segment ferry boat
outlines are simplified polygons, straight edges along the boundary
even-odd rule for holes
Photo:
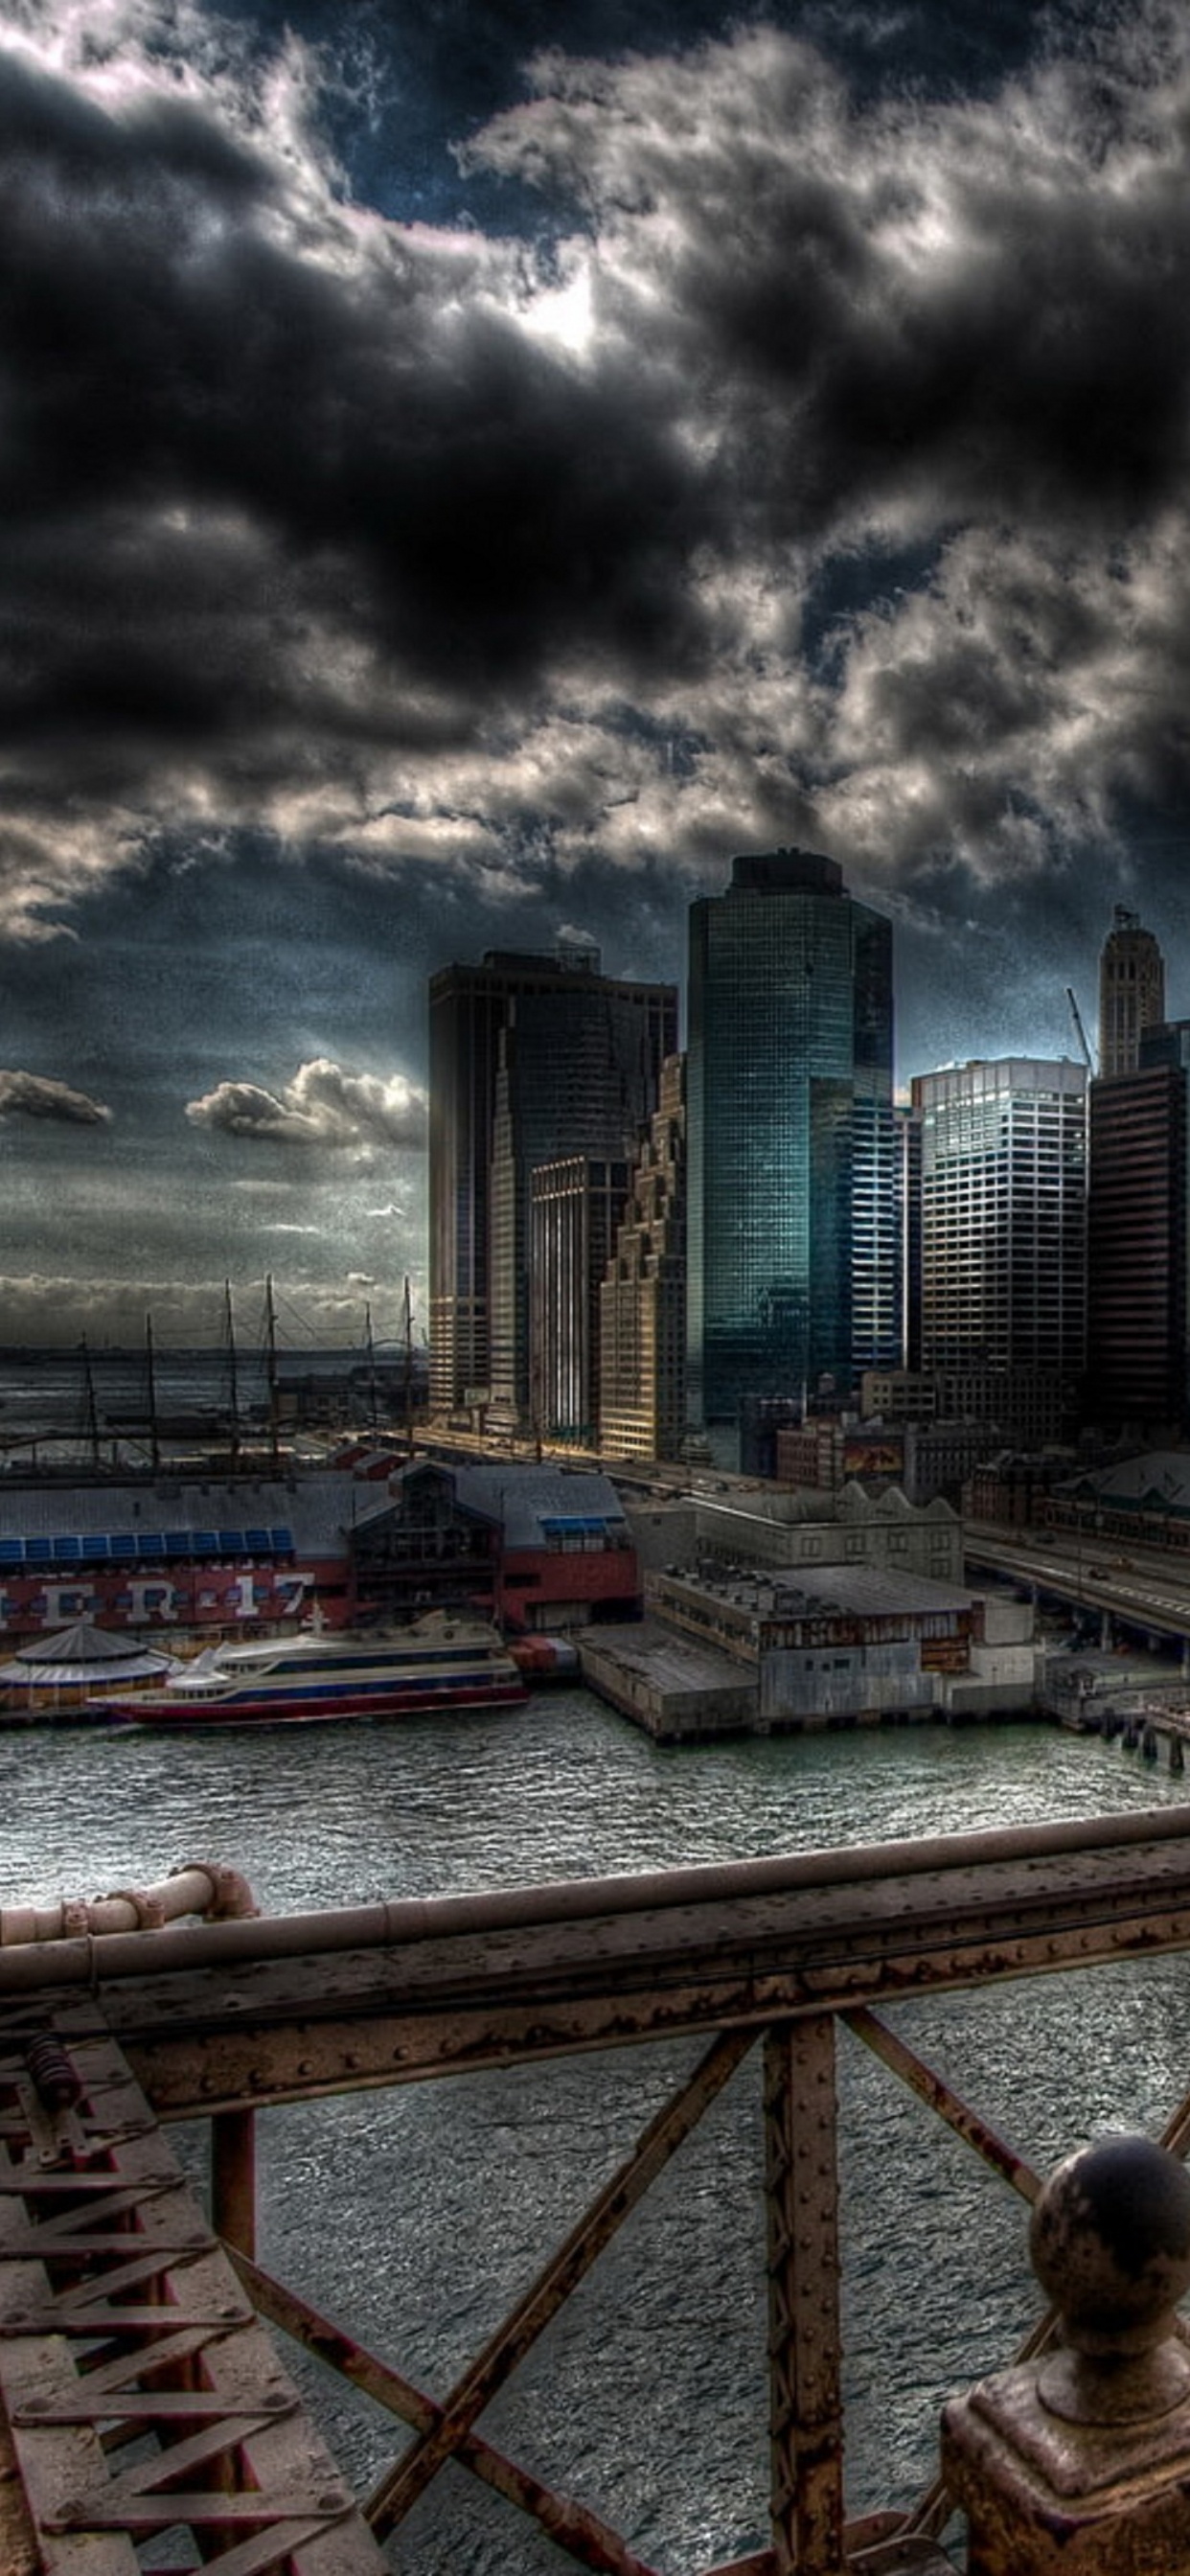
[[[390,1719],[448,1710],[522,1704],[527,1688],[496,1630],[483,1622],[438,1612],[400,1630],[330,1634],[313,1630],[271,1640],[218,1646],[170,1677],[162,1687],[104,1701],[106,1716],[159,1727],[323,1723],[372,1717]]]

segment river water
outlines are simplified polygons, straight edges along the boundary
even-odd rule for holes
[[[1096,1814],[1173,1801],[1185,1784],[1117,1749],[1033,1725],[955,1731],[926,1728],[661,1750],[581,1690],[537,1696],[524,1709],[383,1727],[163,1740],[136,1732],[22,1729],[0,1738],[0,1898],[83,1896],[155,1879],[186,1859],[218,1858],[246,1871],[265,1910],[282,1911]],[[261,2116],[261,2259],[432,2392],[443,2394],[699,2052],[684,2042],[273,2111]],[[765,2324],[758,2067],[751,2057],[486,2418],[490,2439],[601,2511],[667,2576],[740,2555],[766,2540]],[[1024,2257],[1024,2207],[844,2033],[841,2094],[850,2510],[909,2502],[934,2472],[937,2413],[945,2395],[1006,2360],[1039,2306]],[[1190,2084],[1186,1964],[1168,1959],[899,2006],[890,2018],[1020,2150],[1043,2168],[1105,2127],[1159,2127]],[[548,2576],[563,2560],[511,2510],[453,2469],[431,2487],[390,2553],[417,2576]],[[392,2423],[302,2358],[294,2365],[347,2473],[366,2486],[406,2438]]]

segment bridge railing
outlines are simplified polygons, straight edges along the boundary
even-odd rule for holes
[[[408,2427],[412,2435],[363,2505],[377,2538],[397,2530],[448,2461],[459,2464],[532,2516],[577,2562],[619,2576],[657,2576],[630,2536],[496,2448],[482,2428],[486,2410],[755,2047],[763,2060],[770,2467],[767,2544],[732,2565],[731,2576],[895,2576],[949,2565],[941,2549],[955,2500],[941,2473],[915,2503],[847,2522],[837,2041],[846,2029],[1030,2206],[1042,2187],[1035,2167],[886,2017],[890,2003],[1169,1955],[1190,1949],[1190,1810],[1169,1808],[1129,1817],[823,1853],[709,1869],[361,1908],[350,1912],[111,1935],[0,1954],[0,2004],[27,2019],[35,1995],[62,2020],[81,2013],[110,2033],[160,2120],[210,2119],[214,2223],[258,2314],[303,2344]],[[254,2132],[259,2108],[670,2039],[698,2035],[702,2053],[449,2389],[435,2395],[258,2261]],[[1160,2134],[1179,2158],[1190,2140],[1190,2101],[1173,2102]],[[1083,2143],[1087,2113],[1072,2099],[1065,2147]]]

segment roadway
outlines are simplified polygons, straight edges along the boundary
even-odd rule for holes
[[[1171,1567],[1167,1559],[1141,1548],[1125,1552],[1120,1541],[1077,1540],[1069,1533],[1056,1534],[1052,1544],[1034,1532],[968,1524],[965,1533],[965,1555],[969,1571],[989,1568],[1018,1583],[1055,1596],[1084,1612],[1105,1613],[1127,1626],[1148,1634],[1184,1640],[1190,1638],[1190,1568]]]

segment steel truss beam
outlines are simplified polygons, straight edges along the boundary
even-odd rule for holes
[[[1031,2206],[1038,2199],[1044,2179],[908,2045],[874,2014],[861,2009],[841,2016],[850,2030],[900,2079]],[[905,2533],[929,2539],[943,2530],[953,2510],[947,2486],[942,2478],[935,2480],[904,2523]],[[1190,2149],[1190,2093],[1186,2094],[1167,2120],[1158,2142],[1170,2152],[1184,2157]],[[1046,2349],[1057,2329],[1057,2313],[1051,2308],[1023,2338],[1012,2358],[1017,2364],[1031,2359]],[[1190,2341],[1190,2324],[1179,2317],[1174,2328],[1184,2341]]]
[[[431,2479],[470,2432],[475,2421],[619,2229],[735,2071],[753,2042],[751,2032],[718,2037],[691,2077],[649,2123],[634,2151],[594,2199],[586,2213],[441,2405],[437,2418],[376,2488],[365,2509],[373,2529],[384,2535],[403,2519]]]
[[[143,1935],[147,1973],[103,1983],[103,2010],[161,2117],[185,2118],[677,2035],[766,2025],[803,2013],[877,2006],[902,1997],[1190,1948],[1190,1835],[1040,1858],[974,1863],[880,1880],[818,1882],[783,1893],[506,1929],[485,1937],[464,1933],[387,1946],[152,1975],[155,1935]]]
[[[154,2576],[144,2548],[184,2531],[219,2576],[377,2576],[384,2562],[176,2165],[116,2043],[94,2032],[79,2038],[67,2011],[21,2030],[11,2015],[0,2036],[0,2390],[12,2489],[0,2506],[0,2536],[13,2541],[4,2576],[63,2576],[85,2564],[88,2576]]]
[[[260,2311],[310,2343],[412,2424],[416,2438],[370,2501],[376,2532],[391,2528],[450,2457],[478,2471],[604,2576],[651,2576],[619,2537],[490,2448],[476,2429],[482,2410],[763,2029],[765,2033],[773,2463],[772,2546],[717,2576],[894,2576],[946,2567],[933,2542],[947,2503],[937,2487],[915,2515],[843,2524],[833,2052],[837,2015],[1028,2200],[1039,2186],[1028,2165],[871,2010],[881,2000],[1190,1947],[1190,1831],[1173,1818],[1138,1829],[1054,1828],[1054,1835],[934,1844],[882,1876],[874,1854],[820,1855],[717,1897],[618,1899],[603,1915],[578,1890],[559,1913],[504,1897],[489,1928],[479,1899],[444,1928],[432,1904],[409,1936],[357,1948],[292,1932],[251,1958],[242,1947],[271,1928],[237,1925],[225,1960],[217,1930],[197,1935],[199,1966],[177,1934],[114,1937],[109,1979],[103,1942],[87,1947],[88,1989],[65,1982],[67,1942],[49,1967],[17,1960],[0,2054],[0,2393],[13,2447],[0,2451],[0,2534],[15,2576],[55,2576],[84,2532],[89,2576],[153,2575],[142,2554],[161,2533],[187,2523],[218,2576],[342,2576],[380,2565],[373,2537],[308,2436],[228,2262],[191,2203],[152,2119],[211,2114],[219,2217]],[[722,2034],[482,2353],[442,2401],[428,2396],[255,2269],[251,2256],[255,2106],[710,2029]],[[21,2042],[35,2027],[57,2034],[81,2078],[61,2099],[31,2081]],[[1190,2101],[1168,2125],[1165,2142],[1186,2150]]]

